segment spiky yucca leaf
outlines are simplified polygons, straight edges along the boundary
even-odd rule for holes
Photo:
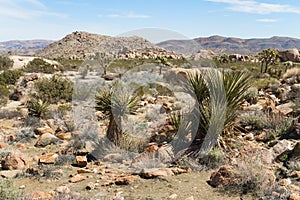
[[[28,101],[26,106],[28,110],[28,115],[31,116],[39,118],[41,118],[45,117],[45,116],[49,110],[49,104],[40,100],[31,100],[29,101]]]
[[[95,101],[96,105],[95,108],[97,111],[101,111],[104,114],[109,115],[111,114],[112,106],[111,100],[113,92],[111,88],[110,90],[102,88],[95,96]]]

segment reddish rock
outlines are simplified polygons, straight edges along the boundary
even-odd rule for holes
[[[139,177],[138,176],[130,175],[120,175],[122,176],[117,176],[115,179],[115,184],[118,185],[129,185],[133,183],[137,180],[138,180]]]
[[[54,153],[48,153],[50,154],[45,154],[41,156],[40,155],[39,162],[39,163],[46,164],[54,164],[57,160],[59,156],[58,154]]]
[[[87,161],[87,157],[85,156],[76,156],[76,162],[77,166],[82,167],[83,167],[87,166],[88,162]]]
[[[25,168],[27,164],[27,161],[20,155],[18,155],[14,153],[9,153],[2,162],[2,169],[7,170],[21,170]]]
[[[6,143],[0,143],[0,149],[5,148],[10,145]]]
[[[92,173],[94,172],[89,169],[88,169],[81,168],[77,170],[78,175],[79,174],[88,173]]]
[[[53,191],[48,192],[40,191],[34,191],[36,192],[32,192],[30,196],[30,199],[35,200],[54,200],[55,192]]]
[[[166,177],[174,175],[174,174],[171,168],[153,168],[149,169],[144,169],[140,172],[140,176],[143,178],[149,179],[153,178],[162,177]]]
[[[216,171],[212,173],[209,182],[208,180],[208,184],[212,186],[213,187],[217,187],[221,185],[226,185],[235,181],[235,176],[236,174],[232,167],[227,166],[223,166]]]
[[[71,178],[69,181],[69,182],[74,183],[80,182],[81,181],[86,180],[86,177],[79,174],[77,174],[72,177]]]
[[[72,133],[68,132],[69,133],[59,133],[55,135],[60,139],[65,140],[70,140],[72,136]]]
[[[48,127],[44,127],[42,128],[37,128],[35,129],[35,133],[39,135],[42,135],[46,133],[55,134],[55,132],[52,128]]]

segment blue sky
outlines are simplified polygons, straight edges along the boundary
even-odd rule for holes
[[[113,36],[137,29],[150,28],[164,29],[174,31],[164,33],[165,39],[176,39],[174,32],[180,33],[188,38],[203,37],[214,35],[228,36],[246,38],[259,38],[275,36],[286,36],[300,38],[300,27],[298,21],[300,18],[300,0],[284,0],[280,1],[270,0],[147,0],[46,0],[0,0],[0,21],[1,25],[0,34],[0,41],[19,39],[50,39],[57,40],[74,31],[85,31]]]

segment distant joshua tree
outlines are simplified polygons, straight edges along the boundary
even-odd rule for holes
[[[105,53],[99,52],[98,51],[92,59],[96,61],[96,64],[100,66],[102,69],[103,67],[103,75],[106,75],[107,74],[107,70],[112,61],[112,58]]]
[[[268,69],[268,68],[270,65],[274,65],[278,63],[279,61],[278,57],[278,53],[273,49],[268,48],[268,49],[263,50],[262,52],[258,54],[259,61],[261,62],[261,73],[263,73],[263,66],[265,65],[264,73],[266,73]]]

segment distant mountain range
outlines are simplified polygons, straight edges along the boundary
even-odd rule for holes
[[[256,54],[267,48],[282,50],[294,48],[300,49],[300,39],[293,38],[287,37],[281,37],[275,36],[270,38],[252,39],[243,39],[230,37],[214,36],[209,37],[201,37],[190,40],[171,40],[158,43],[157,45],[167,50],[175,51],[179,53],[187,54],[191,54],[196,53],[200,50],[211,50],[216,53],[221,54],[231,54],[235,53],[242,54]]]
[[[34,55],[53,42],[52,40],[14,40],[10,41],[0,42],[0,55],[5,55],[9,53],[10,52],[17,55]]]
[[[105,36],[98,34],[93,34],[85,32],[73,32],[62,39],[58,41],[44,40],[31,40],[19,41],[17,40],[4,42],[0,42],[0,55],[6,54],[10,52],[17,55],[36,55],[49,58],[60,57],[71,58],[69,57],[82,58],[91,53],[96,47],[99,51],[106,52],[117,52],[130,50],[151,48],[158,49],[162,48],[171,51],[182,54],[189,55],[195,54],[201,50],[210,50],[218,54],[231,54],[235,53],[242,54],[256,54],[267,48],[282,50],[294,48],[300,49],[300,39],[287,37],[279,37],[275,36],[270,38],[261,38],[245,39],[230,37],[215,36],[207,37],[201,37],[189,40],[170,40],[161,42],[157,44],[153,44],[143,38],[137,37],[115,37]]]

